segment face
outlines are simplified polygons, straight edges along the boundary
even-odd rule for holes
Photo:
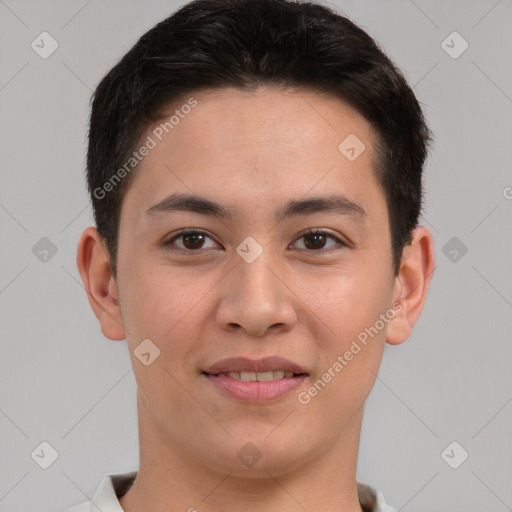
[[[342,450],[346,438],[359,431],[363,405],[376,379],[396,292],[385,198],[372,173],[372,127],[354,110],[335,97],[315,93],[262,89],[252,92],[227,89],[191,94],[198,103],[163,137],[156,123],[147,133],[156,144],[144,158],[124,198],[120,221],[117,287],[126,337],[138,386],[139,413],[161,447],[205,466],[226,471],[282,471],[308,463],[319,455]],[[196,201],[176,201],[177,195],[198,196]],[[246,456],[260,458],[254,469]],[[170,114],[186,102],[188,97],[170,108]],[[135,354],[146,353],[146,365]]]

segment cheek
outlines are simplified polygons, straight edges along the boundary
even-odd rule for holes
[[[380,314],[385,312],[389,306],[392,290],[384,274],[373,272],[369,268],[362,269],[352,268],[334,269],[330,272],[316,275],[314,279],[306,279],[297,282],[297,295],[303,299],[303,316],[306,320],[310,318],[313,323],[309,328],[315,330],[317,343],[325,348],[327,353],[332,357],[332,351],[340,352],[366,328],[373,326],[378,319]]]
[[[139,268],[125,288],[127,300],[124,305],[123,314],[128,321],[127,343],[131,352],[132,364],[140,390],[148,403],[155,403],[165,411],[172,405],[173,410],[183,412],[190,403],[179,384],[183,379],[184,362],[190,347],[187,340],[193,340],[194,336],[190,329],[190,322],[194,317],[195,309],[199,306],[197,298],[201,296],[201,290],[177,277],[175,273],[156,267],[151,270],[145,271]],[[159,354],[147,367],[139,358],[141,342],[147,338],[158,348],[149,345],[150,355]],[[173,404],[167,403],[170,399]]]
[[[343,419],[355,413],[364,403],[374,384],[382,358],[385,341],[386,324],[379,320],[381,314],[387,310],[387,287],[375,281],[366,283],[360,279],[346,279],[340,281],[337,286],[332,286],[322,294],[316,294],[311,309],[317,313],[322,322],[315,322],[319,330],[314,334],[320,357],[319,372],[313,376],[311,387],[306,390],[307,396],[303,396],[304,400],[311,398],[311,405],[319,411],[329,410],[331,418],[339,420],[338,424],[343,424]]]
[[[346,281],[328,294],[325,300],[330,305],[328,309],[330,315],[329,320],[337,337],[324,352],[329,355],[326,364],[326,371],[330,369],[330,374],[326,376],[326,380],[331,379],[330,392],[326,393],[325,399],[332,399],[340,411],[346,411],[348,407],[356,407],[363,404],[374,383],[381,361],[385,343],[386,329],[389,321],[392,317],[389,313],[391,289],[387,280],[382,277],[360,278]],[[331,393],[337,395],[328,397]]]
[[[133,276],[123,290],[126,297],[123,309],[123,313],[128,331],[127,339],[132,350],[144,339],[149,338],[161,349],[160,362],[175,369],[184,358],[187,351],[193,349],[193,344],[187,341],[197,339],[200,327],[205,321],[208,294],[219,279],[214,276],[204,275],[204,279],[191,278],[189,274],[176,268],[155,265],[152,269],[139,268],[128,274]]]

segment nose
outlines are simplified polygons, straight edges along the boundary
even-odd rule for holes
[[[217,324],[223,329],[232,332],[237,330],[244,331],[250,336],[262,337],[271,332],[275,334],[291,330],[297,321],[297,299],[290,286],[290,280],[283,268],[272,256],[270,250],[264,250],[262,254],[250,264],[241,258],[223,281],[220,300],[216,313]]]

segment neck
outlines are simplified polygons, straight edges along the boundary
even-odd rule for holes
[[[262,468],[257,475],[248,476],[240,472],[236,473],[230,468],[223,470],[210,467],[185,453],[142,411],[139,403],[140,462],[137,477],[129,491],[119,500],[124,512],[141,512],[148,510],[155,512],[187,511],[192,512],[217,512],[221,510],[243,510],[247,512],[294,512],[298,511],[317,512],[362,512],[357,493],[356,470],[362,415],[362,409],[352,423],[346,426],[336,443],[323,453],[318,453],[287,468]]]

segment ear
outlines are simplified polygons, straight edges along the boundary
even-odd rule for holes
[[[392,345],[397,345],[407,340],[423,309],[434,269],[435,261],[432,235],[426,227],[418,227],[412,233],[413,237],[412,242],[404,248],[399,272],[395,279],[394,298],[393,303],[400,303],[400,308],[394,308],[398,312],[388,325],[386,333],[386,341]]]
[[[110,264],[110,259],[106,245],[94,226],[90,226],[84,231],[80,238],[77,251],[77,266],[86,290],[89,302],[100,323],[102,332],[106,337],[112,340],[122,340],[126,338],[124,323],[119,302],[119,292]]]

